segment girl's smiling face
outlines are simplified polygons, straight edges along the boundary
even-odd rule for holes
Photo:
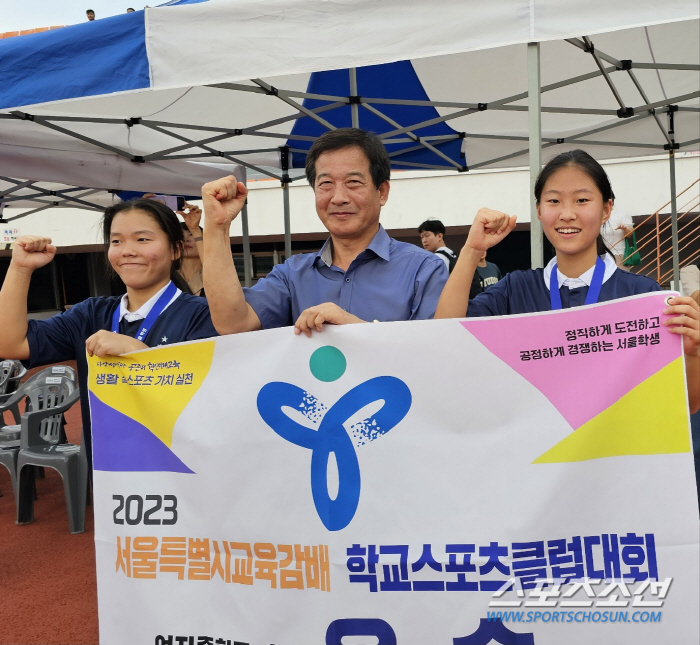
[[[134,289],[149,289],[167,283],[170,278],[171,264],[177,257],[165,233],[152,216],[142,210],[127,210],[114,215],[111,225],[108,256],[110,263],[127,287]]]
[[[560,253],[569,256],[591,256],[591,266],[595,261],[597,253],[596,243],[601,227],[609,219],[613,204],[612,200],[604,201],[601,192],[591,177],[575,165],[567,165],[554,172],[545,182],[537,208],[538,217],[542,224],[544,233],[556,250],[558,257]]]

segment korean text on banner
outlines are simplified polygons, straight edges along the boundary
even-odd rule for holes
[[[655,293],[578,309],[499,318],[329,326],[309,339],[283,328],[157,348],[127,356],[91,359],[89,383],[93,426],[95,514],[101,643],[300,645],[340,645],[345,637],[362,637],[384,645],[511,643],[550,645],[698,642],[699,564],[698,519],[681,342],[663,326],[664,294]]]

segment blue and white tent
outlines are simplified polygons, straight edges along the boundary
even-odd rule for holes
[[[201,183],[239,166],[287,183],[301,177],[305,154],[313,139],[326,129],[353,124],[377,132],[384,139],[396,169],[468,169],[527,165],[540,147],[553,153],[580,146],[599,159],[656,154],[672,147],[682,150],[697,149],[700,138],[700,85],[699,8],[696,0],[589,2],[574,0],[432,0],[182,0],[159,7],[0,42],[0,176],[15,180],[10,189],[30,180],[46,180],[84,187],[194,194]]]

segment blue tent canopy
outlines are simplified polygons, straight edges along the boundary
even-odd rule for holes
[[[360,68],[356,70],[357,96],[380,97],[402,101],[430,101],[410,61],[399,62]],[[434,107],[399,104],[387,104],[379,107],[385,118],[378,116],[375,112],[364,109],[358,110],[358,127],[381,135],[406,126],[436,119],[440,116]],[[430,145],[455,162],[456,169],[467,170],[466,162],[461,150],[461,135],[444,122],[412,130],[412,134],[421,139],[429,139]],[[385,143],[395,169],[412,169],[418,166],[444,165],[444,160],[429,149],[414,141],[403,143]],[[310,94],[341,96],[352,96],[350,85],[350,69],[312,73],[306,90]],[[323,113],[323,118],[337,128],[352,127],[352,105],[344,105]],[[308,116],[296,121],[291,134],[319,137],[327,128]],[[311,110],[328,105],[329,101],[308,98],[303,101],[303,107]],[[296,150],[308,150],[312,143],[308,141],[295,141],[290,139],[287,145]],[[293,167],[304,168],[305,158],[303,154],[293,154]]]

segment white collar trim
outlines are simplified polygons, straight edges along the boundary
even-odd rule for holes
[[[145,319],[148,315],[160,296],[165,292],[170,283],[168,283],[160,290],[155,294],[135,312],[129,312],[127,308],[128,298],[125,293],[120,302],[119,322],[124,318],[129,322],[133,322],[137,320]],[[178,288],[175,294],[163,309],[163,311],[178,298],[182,291]]]
[[[593,266],[583,274],[577,278],[570,278],[566,276],[557,269],[557,275],[559,288],[566,286],[571,289],[586,286],[590,287],[595,267]],[[605,266],[605,271],[603,279],[603,284],[610,278],[618,267],[614,259],[607,253],[600,257],[603,259]],[[546,287],[549,291],[550,285],[550,278],[553,267],[556,262],[556,258],[553,258],[544,269],[543,276]]]

